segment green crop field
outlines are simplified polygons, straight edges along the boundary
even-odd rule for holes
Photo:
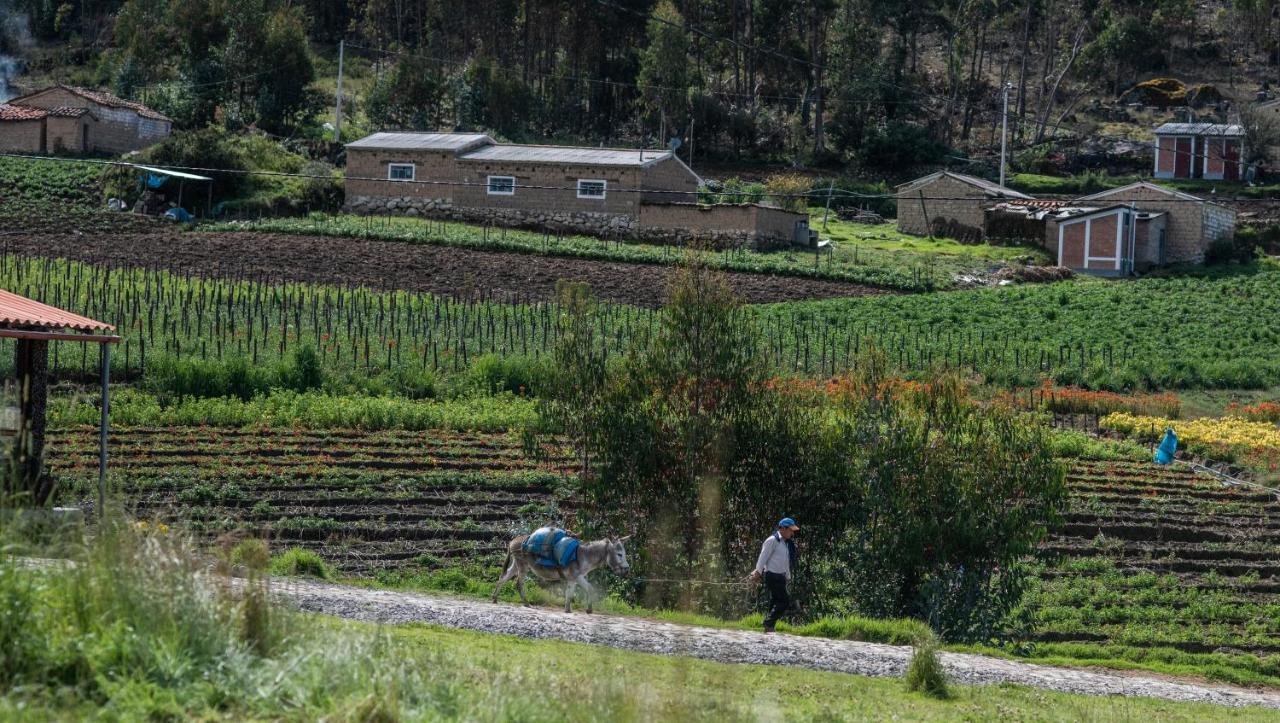
[[[905,373],[943,367],[976,370],[998,385],[1037,385],[1044,375],[1062,382],[1114,389],[1270,388],[1280,380],[1280,270],[1258,267],[1213,276],[1154,278],[1117,284],[1095,280],[958,292],[787,303],[752,307],[758,326],[758,351],[782,374],[831,375],[848,366],[867,345],[878,347]],[[121,380],[139,377],[160,358],[212,363],[241,358],[255,367],[281,363],[302,345],[314,348],[324,369],[345,373],[466,371],[480,357],[543,358],[557,340],[561,313],[556,302],[507,303],[497,299],[460,300],[414,292],[389,292],[308,284],[241,281],[5,255],[0,257],[0,282],[18,293],[116,324],[125,337],[112,368]],[[603,304],[597,318],[600,348],[614,354],[633,341],[643,344],[653,334],[657,313],[628,306]],[[55,374],[92,378],[96,365],[85,349],[57,347],[51,365]]]

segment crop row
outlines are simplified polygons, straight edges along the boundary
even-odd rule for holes
[[[492,296],[453,298],[417,292],[385,291],[255,279],[211,278],[143,268],[118,268],[0,253],[0,283],[14,292],[114,324],[125,339],[112,364],[118,379],[142,377],[158,356],[205,361],[245,359],[254,367],[281,362],[300,346],[313,347],[325,369],[372,373],[380,371],[463,371],[481,355],[540,357],[552,350],[559,338],[566,311],[556,302]],[[991,333],[958,325],[921,324],[909,317],[872,323],[857,315],[816,315],[796,306],[787,311],[755,312],[758,342],[754,351],[776,369],[790,373],[830,375],[848,367],[863,349],[874,346],[900,369],[957,368],[992,372],[1003,370],[1031,378],[1095,366],[1109,368],[1143,363],[1131,345],[1038,343],[1019,332]],[[616,353],[632,344],[646,345],[654,336],[661,317],[651,310],[605,303],[596,309],[594,342],[604,354]],[[88,349],[55,346],[50,361],[55,376],[92,377],[97,367]]]

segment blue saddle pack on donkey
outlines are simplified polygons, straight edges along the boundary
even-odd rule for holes
[[[536,556],[538,565],[545,567],[565,567],[576,560],[580,541],[576,538],[569,536],[565,530],[551,527],[542,527],[533,532],[523,544],[522,549]]]

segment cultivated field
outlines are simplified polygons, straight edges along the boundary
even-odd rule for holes
[[[201,428],[131,428],[115,430],[111,438],[113,493],[139,519],[169,523],[210,542],[227,533],[273,539],[278,545],[314,549],[346,574],[362,575],[395,568],[436,569],[462,558],[471,563],[495,564],[507,538],[538,525],[564,521],[566,497],[573,484],[564,456],[535,461],[524,454],[518,438],[502,434],[252,430]],[[74,429],[52,435],[53,469],[83,496],[91,496],[96,481],[97,439],[93,429]]]

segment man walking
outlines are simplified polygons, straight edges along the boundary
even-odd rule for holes
[[[787,585],[791,578],[793,565],[795,560],[795,543],[792,538],[799,529],[794,519],[787,517],[779,521],[776,531],[764,541],[760,555],[751,576],[752,581],[758,583],[763,578],[771,597],[771,608],[764,621],[764,632],[768,634],[774,632],[777,621],[792,607]]]

